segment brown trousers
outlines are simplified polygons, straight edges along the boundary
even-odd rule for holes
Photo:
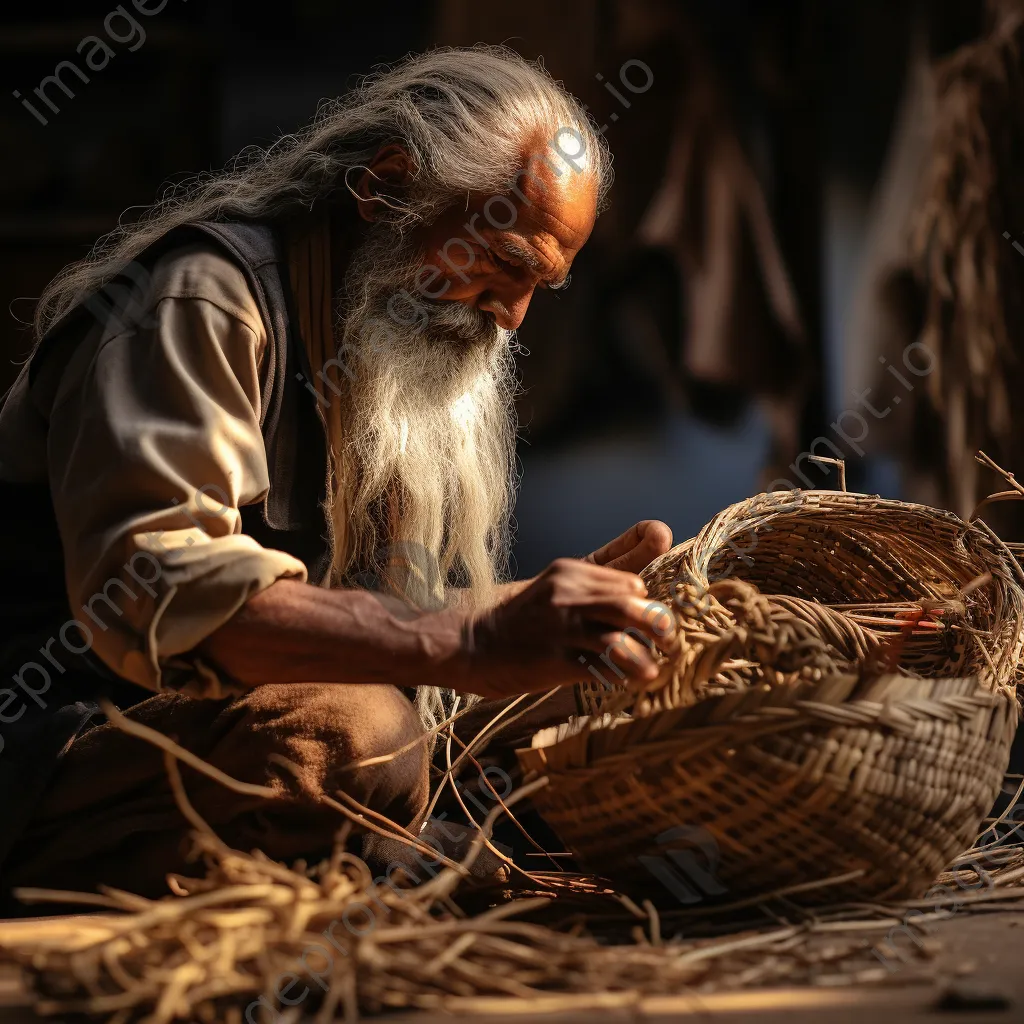
[[[167,735],[235,779],[269,787],[278,794],[276,800],[240,795],[184,765],[181,770],[186,793],[196,810],[231,847],[247,851],[258,847],[274,860],[317,859],[329,852],[344,816],[320,802],[320,795],[344,791],[363,804],[407,827],[416,827],[425,810],[429,788],[427,744],[421,743],[386,763],[342,772],[352,762],[392,753],[423,733],[416,711],[404,695],[390,685],[275,684],[259,686],[238,699],[213,701],[159,694],[130,709],[126,715]],[[174,801],[160,750],[105,723],[86,731],[69,749],[31,822],[3,866],[4,885],[92,890],[101,883],[146,895],[165,894],[167,872],[194,873],[203,869],[187,862],[189,826]],[[269,755],[279,754],[300,768],[299,778],[272,760]]]

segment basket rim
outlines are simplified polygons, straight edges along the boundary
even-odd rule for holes
[[[953,511],[929,505],[862,492],[794,488],[790,490],[763,491],[731,504],[717,513],[693,536],[675,545],[668,551],[654,559],[640,574],[646,581],[664,565],[691,548],[705,544],[713,534],[722,532],[724,527],[732,521],[751,520],[789,512],[809,515],[845,510],[900,512],[912,517],[928,520],[955,528],[965,536],[973,532],[994,545],[1014,582],[1024,591],[1024,568],[1014,555],[1009,545],[980,517],[966,520]],[[889,532],[883,523],[877,529]]]
[[[989,668],[1000,684],[1024,675],[1020,663],[1024,650],[1024,567],[1003,540],[982,519],[966,520],[950,510],[856,491],[798,490],[762,492],[728,506],[713,517],[699,532],[655,559],[640,574],[654,599],[663,600],[680,583],[693,585],[703,594],[719,576],[740,578],[762,589],[769,598],[774,588],[743,570],[739,563],[753,567],[762,536],[768,565],[778,561],[787,575],[817,547],[811,559],[810,591],[783,591],[833,606],[838,595],[819,595],[815,589],[833,575],[838,582],[844,563],[855,578],[866,557],[893,573],[893,583],[918,600],[943,601],[983,583],[994,618],[985,633],[1000,643],[990,654],[977,631],[971,631]],[[837,561],[832,570],[824,570],[819,546],[835,539]],[[868,604],[880,608],[891,604],[898,591],[874,593]]]

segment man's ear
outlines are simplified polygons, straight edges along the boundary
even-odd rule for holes
[[[390,144],[380,149],[367,166],[353,169],[354,173],[347,178],[350,191],[356,196],[359,215],[364,221],[371,222],[377,220],[384,208],[395,205],[394,193],[408,184],[415,174],[416,166],[410,154],[399,144]]]

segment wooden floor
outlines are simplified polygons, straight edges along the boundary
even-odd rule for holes
[[[932,934],[942,944],[936,960],[936,984],[904,984],[896,971],[890,984],[854,989],[795,988],[650,999],[642,1007],[615,1011],[586,1010],[572,1013],[530,1014],[528,1019],[539,1024],[636,1024],[666,1024],[685,1015],[722,1024],[809,1024],[820,1021],[830,1024],[940,1024],[1024,1022],[1024,911],[1000,910],[935,923]],[[0,1023],[27,1024],[40,1020],[27,1009],[26,995],[12,969],[0,967]],[[101,918],[57,919],[43,926],[65,934],[70,926],[85,938],[103,928]],[[474,1020],[491,1024],[522,1022],[525,1015],[515,1013],[512,1001],[489,1016],[474,1015]],[[41,922],[0,922],[0,944],[30,926],[38,935]],[[388,1024],[424,1024],[441,1019],[432,1014],[388,1016]]]

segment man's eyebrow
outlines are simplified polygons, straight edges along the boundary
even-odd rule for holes
[[[548,265],[538,257],[534,251],[525,245],[512,241],[501,240],[497,245],[503,252],[519,260],[537,273],[544,274],[548,272]]]
[[[496,246],[509,255],[519,260],[537,274],[549,280],[550,287],[556,287],[564,286],[568,276],[564,271],[564,263],[553,271],[550,262],[541,259],[529,245],[512,240],[499,239]],[[550,279],[556,274],[560,275],[554,282],[550,281]]]

